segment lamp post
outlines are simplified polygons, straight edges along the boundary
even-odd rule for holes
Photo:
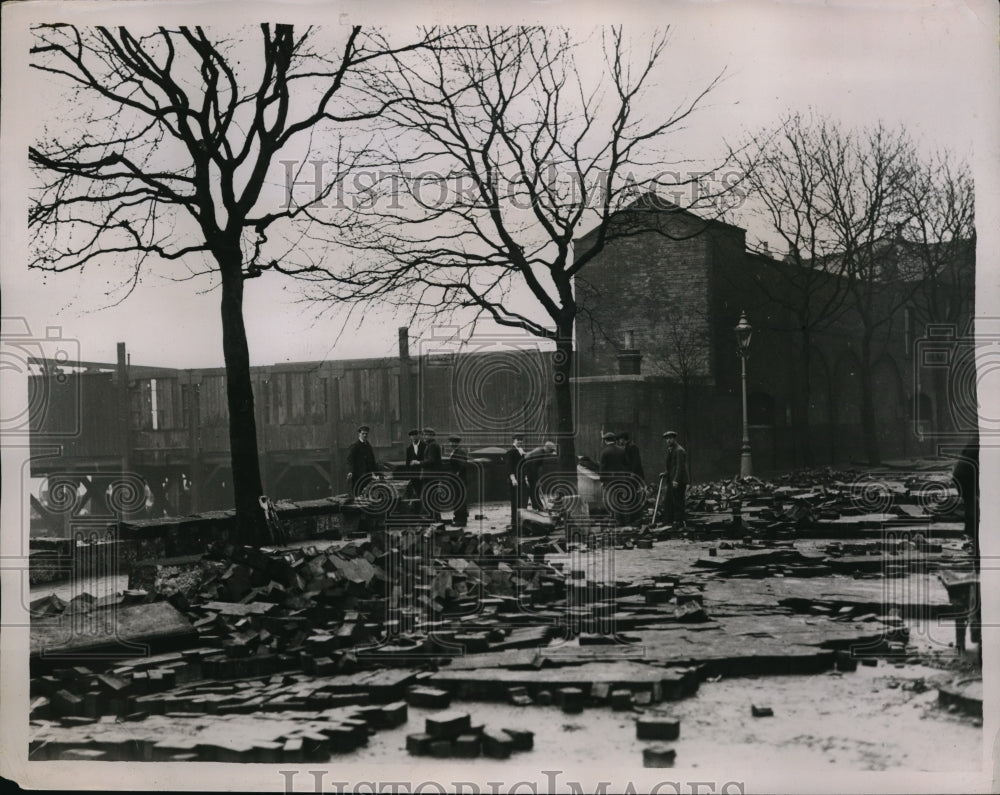
[[[749,347],[753,329],[747,320],[745,311],[742,311],[738,325],[734,329],[736,335],[739,353],[742,365],[742,442],[740,462],[740,477],[752,476],[753,471],[748,422],[747,385],[747,362],[749,351]]]

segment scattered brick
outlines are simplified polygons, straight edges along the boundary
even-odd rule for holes
[[[469,732],[471,725],[471,717],[469,713],[455,712],[444,713],[425,719],[425,733],[436,739],[452,739],[462,734]]]
[[[663,746],[651,746],[643,749],[643,767],[648,768],[673,767],[676,757],[676,750],[672,748]]]
[[[429,734],[423,733],[407,734],[406,743],[406,749],[409,754],[418,756],[429,755],[430,751],[430,745],[433,739]]]
[[[675,740],[679,737],[680,725],[680,720],[662,716],[648,715],[636,719],[636,733],[637,739],[650,740]]]

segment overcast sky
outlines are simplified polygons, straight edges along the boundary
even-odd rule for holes
[[[787,111],[813,109],[855,126],[881,119],[892,125],[903,124],[925,149],[948,148],[975,161],[981,252],[992,229],[989,184],[996,184],[997,51],[995,13],[989,2],[750,2],[624,3],[629,12],[576,3],[503,3],[505,21],[570,22],[582,29],[619,20],[636,32],[671,24],[671,41],[656,78],[666,98],[697,90],[724,68],[727,77],[672,145],[696,161],[720,152],[725,141],[774,122]],[[211,281],[175,283],[149,273],[132,295],[115,307],[107,294],[126,276],[111,264],[79,274],[46,275],[27,269],[25,240],[28,174],[25,152],[42,121],[59,119],[60,106],[35,82],[42,76],[26,69],[29,20],[44,18],[81,24],[187,22],[230,25],[232,15],[209,5],[185,4],[183,18],[168,3],[146,2],[135,8],[116,4],[112,18],[101,6],[82,3],[5,5],[3,64],[3,256],[0,261],[4,316],[25,316],[34,334],[54,325],[79,342],[83,360],[114,361],[116,341],[126,341],[133,363],[183,367],[222,366],[219,296]],[[395,355],[400,318],[379,312],[334,342],[341,310],[319,315],[316,308],[299,302],[295,284],[272,273],[248,283],[245,308],[252,361],[256,363]],[[282,4],[281,19],[335,25],[347,22],[408,24],[485,20],[479,3],[399,7],[394,11],[347,3],[346,18],[313,4],[303,4],[297,14]],[[264,5],[240,4],[241,21],[276,16]],[[980,258],[980,282],[988,296],[997,268]],[[766,236],[765,230],[751,229],[749,241]]]

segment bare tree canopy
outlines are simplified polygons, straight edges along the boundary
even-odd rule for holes
[[[787,246],[783,260],[759,259],[768,276],[757,279],[757,287],[785,310],[800,341],[797,398],[793,405],[797,435],[807,464],[812,460],[808,444],[812,336],[849,313],[859,324],[860,417],[869,462],[880,462],[875,411],[874,368],[902,309],[923,306],[922,316],[954,321],[971,306],[973,269],[971,265],[974,216],[972,182],[965,164],[956,164],[949,154],[925,159],[907,132],[877,123],[863,129],[848,129],[830,119],[795,114],[756,137],[735,156],[747,168],[750,202],[767,226]]]
[[[601,31],[603,64],[577,63],[575,42],[565,30],[517,27],[453,30],[445,43],[433,47],[419,60],[397,56],[372,87],[373,94],[386,98],[384,153],[404,167],[375,182],[358,214],[350,244],[362,254],[349,270],[329,274],[319,290],[330,301],[360,294],[393,303],[420,318],[460,309],[556,343],[553,366],[561,467],[575,472],[574,426],[570,382],[574,371],[573,330],[579,310],[573,283],[611,240],[657,228],[617,212],[642,197],[654,197],[649,216],[662,212],[665,204],[654,199],[667,189],[694,199],[675,198],[674,204],[709,203],[711,192],[699,185],[700,174],[684,176],[668,165],[681,159],[669,149],[671,133],[684,127],[721,78],[686,96],[681,88],[657,86],[654,79],[669,40],[666,33],[654,33],[645,49],[629,44],[619,28]],[[514,294],[529,294],[528,302],[514,300]]]
[[[133,286],[149,270],[185,279],[210,272],[221,282],[221,307],[233,477],[237,515],[247,540],[263,541],[267,531],[258,500],[262,492],[243,306],[244,282],[281,262],[281,271],[293,273],[313,266],[298,243],[311,220],[305,210],[326,198],[359,157],[344,137],[385,110],[385,103],[363,88],[380,60],[423,46],[434,33],[392,50],[381,35],[354,26],[327,35],[320,29],[265,24],[230,35],[198,27],[144,29],[37,25],[31,65],[65,88],[59,123],[46,130],[28,154],[40,182],[28,215],[34,246],[31,267],[58,272],[100,264],[126,269]],[[292,205],[283,202],[283,160],[302,162],[319,153],[335,168],[307,203]]]

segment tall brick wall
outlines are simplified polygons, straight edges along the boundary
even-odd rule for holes
[[[605,249],[582,270],[577,282],[577,300],[581,308],[576,327],[580,374],[586,376],[618,373],[618,353],[625,349],[626,330],[634,333],[634,347],[642,353],[642,374],[677,378],[684,371],[704,384],[712,381],[710,329],[707,313],[712,253],[710,236],[704,233],[709,223],[685,213],[658,213],[655,218],[643,217],[644,231],[633,231],[608,243]],[[577,251],[585,250],[593,241],[587,235],[577,242]]]

